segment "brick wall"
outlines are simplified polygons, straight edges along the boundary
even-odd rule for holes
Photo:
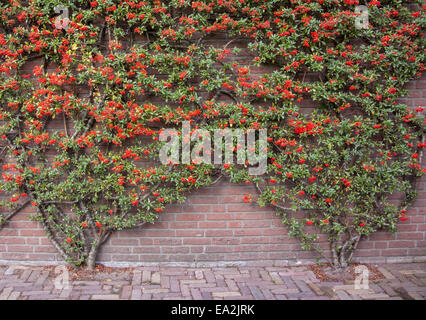
[[[243,197],[249,193],[256,194],[256,190],[251,186],[243,185],[234,185],[223,181],[216,185],[201,189],[192,194],[184,204],[170,206],[155,224],[113,234],[103,248],[98,258],[99,262],[110,265],[129,265],[158,263],[179,264],[199,263],[220,264],[290,264],[315,262],[316,253],[303,251],[296,240],[288,236],[288,231],[270,208],[260,208],[253,204],[247,204],[242,201]],[[400,223],[399,232],[395,234],[380,232],[362,240],[354,257],[354,261],[371,262],[414,261],[426,261],[426,177],[422,178],[418,188],[419,194],[415,203],[407,212],[408,220]],[[0,230],[0,263],[59,263],[61,260],[39,224],[28,219],[32,212],[32,207],[27,207],[25,211],[14,216],[10,223]],[[411,107],[426,106],[426,76],[408,84],[409,96],[400,100]],[[301,106],[308,112],[315,105],[311,102],[303,101]],[[325,250],[329,246],[323,236],[321,245]],[[33,65],[29,65],[27,70],[31,72]],[[268,72],[264,67],[259,73]],[[423,166],[426,166],[425,156]],[[239,55],[240,60],[244,52]]]

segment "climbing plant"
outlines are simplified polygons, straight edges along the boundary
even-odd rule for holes
[[[304,249],[316,249],[323,258],[342,268],[348,263],[362,236],[381,230],[396,231],[398,221],[407,219],[404,213],[415,197],[416,181],[425,171],[421,168],[424,130],[423,107],[409,108],[397,99],[408,94],[404,86],[424,71],[424,7],[421,1],[291,0],[146,1],[11,0],[0,3],[0,122],[2,177],[1,225],[30,203],[37,210],[34,219],[40,222],[57,250],[68,263],[93,268],[100,247],[112,232],[153,222],[168,204],[184,201],[187,194],[197,188],[210,185],[227,176],[231,182],[253,184],[258,191],[258,196],[246,195],[243,200],[274,207],[293,236],[299,238]],[[244,144],[231,145],[232,150],[242,149],[246,158],[253,153],[266,153],[268,161],[264,174],[250,174],[248,162],[216,164],[208,160],[217,150],[192,143],[193,151],[202,157],[191,161],[159,161],[165,142],[162,136],[168,129],[173,129],[181,147],[201,139],[198,128],[211,135],[216,129],[267,130],[267,146],[247,148]],[[330,251],[323,252],[316,241],[322,232],[328,236]],[[399,204],[391,199],[395,192],[403,193],[404,198]],[[190,129],[190,139],[182,132]]]

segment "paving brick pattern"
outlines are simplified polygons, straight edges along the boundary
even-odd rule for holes
[[[307,266],[289,267],[233,267],[213,268],[161,267],[162,266],[142,267],[132,269],[97,273],[89,280],[70,281],[65,288],[63,269],[58,268],[0,266],[0,300],[31,300],[48,299],[95,300],[99,299],[146,300],[168,299],[177,300],[235,300],[239,299],[250,300],[283,300],[287,299],[330,300],[377,300],[426,300],[426,263],[412,263],[410,264],[392,264],[378,265],[378,270],[384,275],[384,279],[370,280],[367,288],[355,289],[354,281],[330,282],[321,282]]]

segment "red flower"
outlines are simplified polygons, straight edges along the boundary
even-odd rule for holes
[[[67,243],[69,243],[73,240],[72,239],[68,237],[66,240]]]
[[[248,196],[244,196],[243,201],[246,203],[250,203],[252,200],[252,196],[250,195],[246,195]]]
[[[334,201],[333,199],[327,198],[324,200],[328,203],[330,203]]]
[[[310,221],[306,221],[307,226],[308,225],[312,225],[312,221],[308,220]]]
[[[182,71],[179,77],[180,80],[182,81],[188,73],[187,71],[183,71],[183,73]]]

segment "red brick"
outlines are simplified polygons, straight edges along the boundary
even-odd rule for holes
[[[203,238],[199,237],[201,238],[187,238],[183,239],[183,244],[186,245],[207,245],[211,244],[211,239],[209,238]]]
[[[413,239],[422,240],[424,239],[424,233],[418,232],[401,232],[397,233],[397,239],[400,240],[409,240]]]
[[[178,221],[200,221],[204,220],[205,216],[201,214],[181,214],[176,217],[177,222]]]

